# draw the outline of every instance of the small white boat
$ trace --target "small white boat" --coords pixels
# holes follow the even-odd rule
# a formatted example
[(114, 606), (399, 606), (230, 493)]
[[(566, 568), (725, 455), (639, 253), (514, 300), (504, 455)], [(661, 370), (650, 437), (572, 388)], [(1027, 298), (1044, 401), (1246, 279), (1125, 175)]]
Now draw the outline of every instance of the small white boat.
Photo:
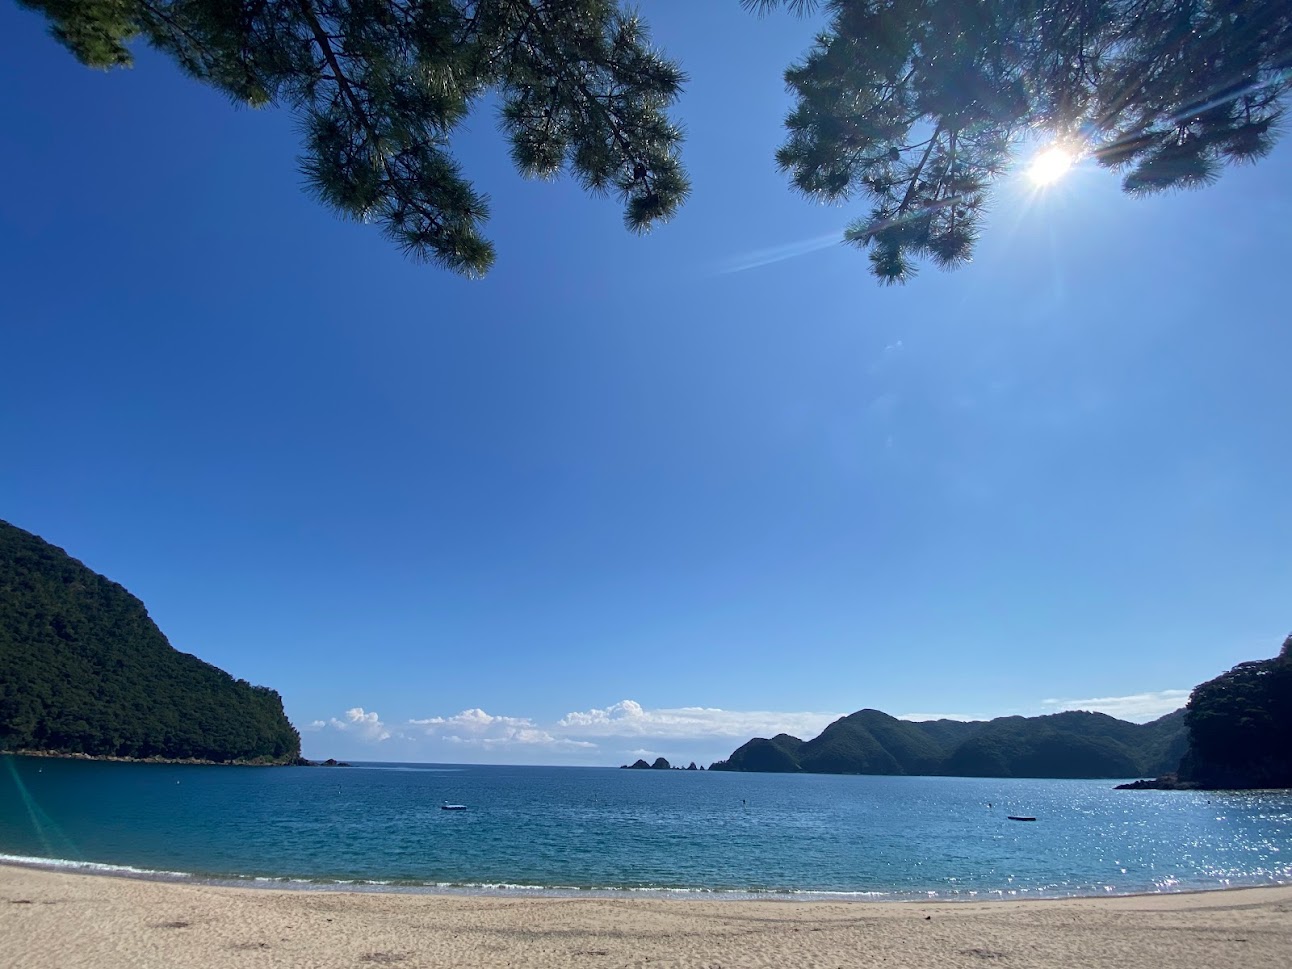
[(466, 810), (466, 805), (460, 804), (451, 804), (445, 801), (441, 806), (441, 810), (452, 811), (461, 811)]

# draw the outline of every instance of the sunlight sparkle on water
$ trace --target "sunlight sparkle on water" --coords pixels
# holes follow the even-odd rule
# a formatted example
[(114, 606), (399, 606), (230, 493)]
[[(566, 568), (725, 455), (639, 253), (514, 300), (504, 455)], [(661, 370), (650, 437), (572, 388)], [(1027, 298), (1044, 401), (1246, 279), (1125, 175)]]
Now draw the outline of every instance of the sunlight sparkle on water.
[(1054, 146), (1040, 152), (1034, 157), (1028, 170), (1028, 175), (1032, 182), (1039, 186), (1050, 185), (1062, 178), (1071, 168), (1075, 159), (1071, 152), (1061, 147)]

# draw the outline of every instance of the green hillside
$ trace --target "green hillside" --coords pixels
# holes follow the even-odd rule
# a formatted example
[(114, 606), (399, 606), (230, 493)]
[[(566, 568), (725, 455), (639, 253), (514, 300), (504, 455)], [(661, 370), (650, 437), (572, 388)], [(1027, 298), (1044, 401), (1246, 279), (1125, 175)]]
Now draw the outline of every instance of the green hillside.
[(1268, 660), (1243, 663), (1194, 689), (1184, 715), (1192, 740), (1187, 754), (1180, 765), (1180, 780), (1208, 788), (1292, 788), (1292, 636), (1287, 637), (1278, 656)]
[[(738, 769), (757, 772), (780, 773), (801, 771), (797, 754), (803, 745), (803, 741), (787, 734), (780, 734), (770, 740), (765, 738), (754, 738), (738, 749), (730, 759), (743, 765)], [(720, 769), (735, 769), (737, 768), (719, 768), (715, 763), (714, 767)]]
[(1142, 730), (1139, 726), (1096, 713), (1072, 712), (1032, 718), (1010, 717), (993, 720), (956, 748), (945, 763), (943, 773), (962, 776), (1031, 777), (1127, 777), (1158, 771), (1162, 766), (1142, 760), (1134, 745), (1132, 735)]
[(979, 730), (985, 723), (980, 721), (971, 722), (943, 719), (934, 721), (925, 721), (913, 722), (915, 726), (938, 745), (944, 754), (950, 754), (958, 746)]
[(192, 758), (215, 761), (293, 762), (300, 754), (300, 735), (285, 717), (280, 696), (268, 688), (251, 685), (170, 646), (137, 597), (36, 536), (0, 520), (0, 750), (35, 750), (140, 758)]
[(1182, 711), (1148, 724), (1134, 724), (1097, 713), (1071, 712), (1031, 718), (1009, 717), (983, 722), (932, 721), (920, 722), (903, 721), (876, 710), (862, 710), (831, 723), (818, 737), (805, 742), (783, 734), (771, 741), (755, 738), (738, 749), (726, 760), (713, 764), (714, 770), (868, 774), (1018, 777), (1129, 777), (1173, 771), (1187, 742)]
[(1147, 724), (1138, 732), (1136, 741), (1140, 746), (1142, 758), (1147, 764), (1168, 765), (1165, 769), (1174, 770), (1189, 747), (1189, 737), (1185, 710), (1181, 709)]
[(876, 710), (866, 709), (847, 716), (831, 724), (816, 738), (803, 744), (799, 759), (801, 770), (817, 773), (903, 774), (926, 774), (936, 772), (944, 757), (942, 749), (913, 723), (902, 721)]

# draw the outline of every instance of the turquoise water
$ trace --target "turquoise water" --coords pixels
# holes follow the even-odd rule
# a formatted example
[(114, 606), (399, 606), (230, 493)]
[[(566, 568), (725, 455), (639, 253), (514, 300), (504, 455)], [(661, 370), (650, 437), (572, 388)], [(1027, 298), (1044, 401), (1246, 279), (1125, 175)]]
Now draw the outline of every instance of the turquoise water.
[[(1292, 881), (1292, 793), (1114, 792), (1112, 782), (744, 774), (486, 766), (364, 765), (347, 768), (241, 768), (122, 764), (0, 756), (0, 859), (38, 859), (218, 878), (299, 880), (317, 884), (374, 884), (415, 890), (534, 891), (629, 890), (809, 895), (827, 893), (866, 898), (1059, 896), (1185, 890)], [(469, 806), (462, 813), (439, 810), (445, 800)], [(1008, 822), (1007, 814), (1035, 815), (1036, 823)]]

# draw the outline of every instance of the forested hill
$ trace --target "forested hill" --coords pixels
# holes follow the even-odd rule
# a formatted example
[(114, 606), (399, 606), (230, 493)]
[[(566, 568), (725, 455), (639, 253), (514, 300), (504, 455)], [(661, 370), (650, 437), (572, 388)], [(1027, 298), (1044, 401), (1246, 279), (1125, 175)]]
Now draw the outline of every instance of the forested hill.
[(300, 736), (284, 714), (280, 695), (268, 688), (250, 685), (195, 657), (175, 650), (149, 617), (143, 603), (119, 586), (33, 534), (0, 520), (0, 750), (37, 750), (139, 758), (193, 758), (212, 761), (291, 762), (300, 757)]
[(1292, 788), (1292, 636), (1288, 636), (1276, 658), (1244, 663), (1194, 689), (1185, 714), (1191, 737), (1190, 749), (1180, 765), (1179, 778), (1187, 783), (1208, 788)]
[(901, 720), (869, 708), (837, 720), (808, 742), (782, 733), (773, 739), (755, 738), (737, 749), (728, 759), (711, 765), (713, 770), (904, 775), (1083, 778), (1120, 778), (1141, 776), (1174, 770), (1188, 744), (1182, 710), (1145, 725), (1135, 724), (1097, 713), (1069, 712), (1031, 718), (1010, 717), (974, 722), (945, 720), (918, 722)]

